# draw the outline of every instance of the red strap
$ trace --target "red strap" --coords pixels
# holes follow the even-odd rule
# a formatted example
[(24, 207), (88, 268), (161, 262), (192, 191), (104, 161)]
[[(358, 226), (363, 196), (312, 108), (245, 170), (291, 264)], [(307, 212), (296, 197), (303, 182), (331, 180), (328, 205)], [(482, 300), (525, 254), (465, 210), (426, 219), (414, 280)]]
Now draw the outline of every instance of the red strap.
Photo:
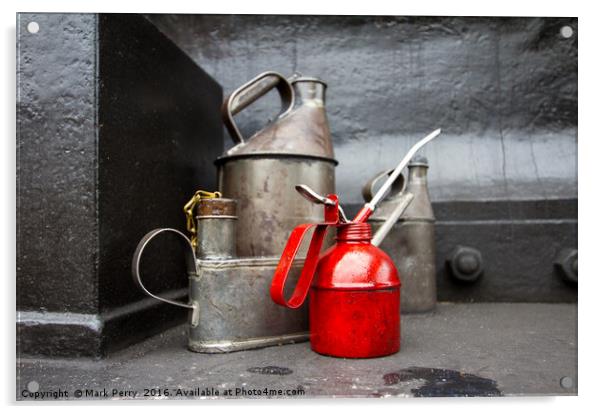
[[(333, 225), (338, 223), (338, 200), (335, 194), (327, 196), (336, 203), (332, 206), (325, 205), (325, 222), (316, 224), (305, 224), (298, 226), (292, 231), (275, 272), (270, 289), (270, 294), (274, 302), (280, 305), (290, 308), (299, 308), (303, 303), (309, 290), (320, 256), (320, 251), (329, 225)], [(284, 299), (284, 288), (293, 262), (303, 240), (305, 235), (313, 226), (315, 228), (300, 277), (296, 286), (289, 300)]]
[[(319, 259), (319, 255), (328, 225), (326, 224), (306, 224), (298, 226), (294, 229), (290, 236), (275, 272), (270, 291), (273, 301), (280, 305), (292, 308), (297, 308), (301, 306), (305, 299), (309, 290)], [(293, 262), (305, 235), (312, 227), (315, 227), (310, 245), (299, 280), (290, 299), (287, 301), (284, 297), (284, 287), (290, 271)]]

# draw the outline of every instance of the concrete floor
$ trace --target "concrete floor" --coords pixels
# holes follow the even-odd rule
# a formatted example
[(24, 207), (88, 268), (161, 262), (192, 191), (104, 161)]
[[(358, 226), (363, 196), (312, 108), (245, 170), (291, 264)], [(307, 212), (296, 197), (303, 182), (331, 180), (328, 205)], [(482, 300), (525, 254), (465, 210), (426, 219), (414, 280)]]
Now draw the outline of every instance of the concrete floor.
[(350, 360), (325, 357), (312, 352), (307, 342), (298, 344), (225, 354), (209, 355), (190, 352), (186, 349), (186, 327), (178, 327), (102, 360), (76, 359), (21, 359), (17, 361), (17, 399), (30, 401), (30, 391), (64, 393), (47, 395), (44, 399), (62, 398), (78, 398), (75, 390), (81, 390), (83, 399), (87, 390), (97, 391), (96, 398), (203, 398), (207, 396), (261, 398), (270, 396), (280, 398), (335, 397), (553, 395), (575, 395), (577, 391), (577, 304), (496, 304), (439, 304), (436, 312), (419, 315), (403, 315), (402, 320), (402, 349), (398, 354), (387, 357), (367, 360)]

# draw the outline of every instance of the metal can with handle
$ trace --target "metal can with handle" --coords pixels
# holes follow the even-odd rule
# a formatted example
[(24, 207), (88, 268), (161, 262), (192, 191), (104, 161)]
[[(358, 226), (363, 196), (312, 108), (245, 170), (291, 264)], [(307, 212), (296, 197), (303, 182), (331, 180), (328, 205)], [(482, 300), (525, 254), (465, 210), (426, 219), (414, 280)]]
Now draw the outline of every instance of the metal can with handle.
[[(289, 79), (275, 72), (265, 72), (236, 90), (226, 98), (222, 109), (224, 122), (236, 145), (215, 161), (218, 167), (219, 189), (225, 197), (236, 199), (241, 212), (238, 223), (237, 252), (240, 257), (278, 256), (287, 238), (289, 229), (301, 223), (318, 220), (322, 214), (318, 206), (300, 202), (294, 188), (295, 184), (306, 183), (321, 193), (333, 193), (335, 189), (335, 167), (337, 163), (334, 156), (325, 106), (325, 83), (319, 79), (295, 76)], [(245, 141), (234, 120), (235, 115), (274, 88), (279, 91), (282, 102), (282, 111), (276, 120)]]
[[(369, 220), (376, 232), (391, 214), (392, 210), (398, 205), (405, 193), (412, 193), (414, 198), (405, 211), (394, 225), (387, 237), (383, 240), (380, 246), (393, 259), (404, 287), (401, 297), (401, 313), (413, 313), (429, 311), (435, 309), (437, 298), (435, 256), (435, 218), (429, 196), (427, 182), (428, 160), (422, 156), (415, 156), (408, 165), (408, 179), (404, 186), (403, 174), (397, 179), (389, 195), (376, 210)], [(387, 175), (391, 171), (385, 171), (378, 174), (365, 185), (363, 191), (364, 198), (368, 201), (372, 198), (373, 188), (376, 183)]]
[[(370, 358), (388, 355), (398, 352), (400, 348), (401, 332), (399, 304), (401, 286), (394, 264), (387, 254), (371, 243), (371, 224), (364, 222), (342, 222), (339, 215), (337, 195), (329, 194), (324, 204), (324, 222), (298, 225), (290, 235), (273, 278), (270, 292), (273, 302), (288, 308), (298, 308), (303, 304), (309, 291), (310, 336), (311, 348), (318, 353), (331, 356), (350, 358)], [(291, 295), (285, 299), (285, 287), (293, 261), (306, 234), (313, 229), (311, 243), (299, 278)], [(336, 244), (321, 255), (320, 250), (329, 225), (337, 228)]]
[[(132, 269), (135, 284), (149, 296), (167, 303), (189, 309), (188, 340), (188, 350), (203, 353), (222, 353), (304, 341), (308, 338), (308, 322), (307, 307), (296, 313), (287, 312), (270, 301), (268, 292), (272, 276), (278, 263), (278, 257), (240, 258), (236, 257), (235, 238), (238, 219), (236, 200), (222, 198), (216, 193), (198, 192), (184, 208), (188, 218), (194, 217), (197, 225), (188, 225), (192, 240), (178, 230), (169, 228), (156, 229), (150, 232), (140, 241), (133, 258)], [(141, 281), (140, 266), (143, 250), (153, 239), (162, 234), (175, 234), (185, 247), (189, 286), (188, 302), (184, 303), (160, 297), (147, 290)], [(296, 261), (292, 264), (291, 279), (298, 280), (302, 263)]]

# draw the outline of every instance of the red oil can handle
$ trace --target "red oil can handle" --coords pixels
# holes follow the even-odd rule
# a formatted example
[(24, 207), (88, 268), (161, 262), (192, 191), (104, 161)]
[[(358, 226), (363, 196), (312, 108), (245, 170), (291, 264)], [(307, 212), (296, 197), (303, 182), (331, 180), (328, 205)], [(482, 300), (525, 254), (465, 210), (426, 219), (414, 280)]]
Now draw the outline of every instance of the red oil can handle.
[[(280, 305), (290, 308), (297, 308), (302, 305), (307, 295), (317, 267), (324, 238), (327, 232), (328, 226), (337, 225), (339, 221), (338, 200), (337, 195), (328, 195), (328, 198), (336, 202), (332, 205), (325, 205), (325, 219), (324, 223), (304, 224), (296, 227), (290, 235), (278, 265), (275, 271), (270, 290), (270, 294), (274, 302)], [(300, 247), (305, 235), (313, 227), (315, 227), (306, 258), (301, 273), (300, 277), (291, 296), (287, 301), (284, 296), (284, 289), (291, 267)]]

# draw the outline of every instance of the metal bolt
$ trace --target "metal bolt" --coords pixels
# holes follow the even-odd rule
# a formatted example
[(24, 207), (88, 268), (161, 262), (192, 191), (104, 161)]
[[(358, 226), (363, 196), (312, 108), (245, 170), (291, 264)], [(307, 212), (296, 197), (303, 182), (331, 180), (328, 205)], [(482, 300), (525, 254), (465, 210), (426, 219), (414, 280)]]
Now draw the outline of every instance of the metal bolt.
[(578, 283), (578, 253), (577, 249), (571, 248), (565, 248), (560, 251), (556, 258), (554, 262), (554, 267), (563, 280), (569, 283), (576, 284)]
[(475, 248), (464, 246), (456, 246), (447, 258), (446, 263), (449, 271), (454, 279), (463, 282), (472, 283), (479, 279), (483, 272), (483, 264), (481, 252)]
[(462, 274), (469, 275), (474, 273), (478, 270), (479, 264), (476, 255), (464, 253), (459, 255), (457, 259), (457, 265), (458, 269)]

